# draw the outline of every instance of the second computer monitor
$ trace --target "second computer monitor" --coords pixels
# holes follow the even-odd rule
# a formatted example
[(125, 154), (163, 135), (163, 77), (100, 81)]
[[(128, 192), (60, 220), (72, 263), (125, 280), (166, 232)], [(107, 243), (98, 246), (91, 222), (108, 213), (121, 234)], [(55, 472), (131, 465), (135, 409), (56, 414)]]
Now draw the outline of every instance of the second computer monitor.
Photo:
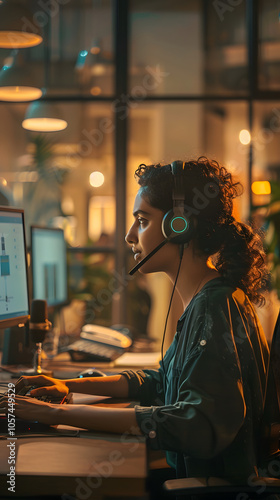
[(27, 274), (26, 244), (25, 239), (24, 216), (23, 210), (9, 207), (0, 207), (0, 329), (9, 328), (22, 323), (26, 323), (29, 317), (28, 285)]
[(48, 306), (60, 306), (67, 303), (67, 272), (66, 245), (64, 237), (64, 233), (62, 229), (41, 227), (37, 226), (31, 226), (31, 257), (32, 279), (32, 299), (43, 299), (47, 301)]

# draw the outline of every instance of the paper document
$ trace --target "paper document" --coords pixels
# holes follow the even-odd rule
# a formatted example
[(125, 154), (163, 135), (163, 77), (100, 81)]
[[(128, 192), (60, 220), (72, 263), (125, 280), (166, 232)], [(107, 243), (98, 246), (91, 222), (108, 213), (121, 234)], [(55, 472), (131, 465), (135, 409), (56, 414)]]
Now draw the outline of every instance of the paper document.
[(128, 367), (138, 367), (143, 368), (154, 367), (158, 367), (161, 356), (161, 352), (149, 352), (141, 353), (127, 352), (118, 358), (114, 361), (115, 366)]
[(86, 394), (78, 393), (73, 393), (73, 403), (76, 404), (89, 404), (98, 403), (103, 401), (107, 399), (112, 399), (108, 396), (99, 396)]

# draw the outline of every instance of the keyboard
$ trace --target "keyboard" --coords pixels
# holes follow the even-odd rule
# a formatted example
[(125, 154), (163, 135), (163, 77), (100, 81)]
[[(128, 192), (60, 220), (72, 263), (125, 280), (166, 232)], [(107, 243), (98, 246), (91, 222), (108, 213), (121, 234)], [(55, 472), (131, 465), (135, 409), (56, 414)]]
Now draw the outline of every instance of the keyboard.
[(124, 349), (113, 346), (108, 345), (89, 341), (84, 339), (80, 339), (75, 341), (67, 347), (67, 351), (70, 354), (72, 361), (80, 361), (109, 362), (113, 361), (122, 355), (124, 351)]
[(62, 396), (55, 396), (47, 394), (46, 395), (36, 396), (30, 396), (30, 392), (34, 389), (38, 388), (38, 386), (32, 385), (28, 385), (23, 387), (17, 392), (17, 395), (34, 397), (34, 398), (43, 402), (54, 404), (69, 404), (71, 403), (73, 399), (73, 394), (71, 393), (66, 394), (68, 395)]
[[(37, 421), (29, 420), (25, 420), (15, 417), (14, 424), (12, 427), (14, 434), (15, 435), (28, 432), (35, 433), (42, 433), (49, 432), (50, 428), (54, 428), (57, 426), (51, 426)], [(57, 404), (67, 404), (72, 403), (74, 394), (70, 393), (64, 396), (59, 396), (45, 395), (33, 397), (28, 395), (32, 389), (38, 388), (38, 386), (32, 385), (28, 385), (23, 387), (18, 391), (17, 390), (17, 395), (26, 396), (48, 403)], [(0, 435), (8, 434), (10, 429), (8, 426), (8, 417), (5, 415), (0, 415)]]
[(49, 432), (52, 428), (50, 425), (41, 423), (41, 422), (30, 420), (24, 420), (17, 417), (16, 416), (13, 422), (14, 424), (12, 427), (12, 433), (11, 428), (6, 415), (0, 415), (0, 435), (4, 435), (8, 434), (12, 436), (16, 436), (23, 433), (44, 433)]

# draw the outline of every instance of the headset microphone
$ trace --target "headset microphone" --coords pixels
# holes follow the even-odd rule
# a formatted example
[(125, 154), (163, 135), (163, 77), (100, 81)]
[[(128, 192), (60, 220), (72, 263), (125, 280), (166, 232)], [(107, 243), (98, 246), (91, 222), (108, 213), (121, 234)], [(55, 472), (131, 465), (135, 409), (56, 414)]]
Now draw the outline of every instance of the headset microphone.
[(134, 267), (129, 271), (129, 275), (132, 275), (143, 265), (161, 248), (169, 241), (169, 239), (165, 239), (153, 250), (145, 257)]

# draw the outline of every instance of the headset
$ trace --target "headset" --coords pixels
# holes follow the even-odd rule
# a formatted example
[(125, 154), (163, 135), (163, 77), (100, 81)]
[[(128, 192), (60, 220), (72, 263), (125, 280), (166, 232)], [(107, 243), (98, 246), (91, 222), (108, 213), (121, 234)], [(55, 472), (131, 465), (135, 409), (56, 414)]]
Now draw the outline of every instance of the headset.
[(194, 226), (192, 218), (190, 218), (185, 209), (184, 180), (184, 173), (185, 163), (181, 161), (173, 161), (170, 166), (173, 177), (173, 189), (172, 194), (173, 204), (173, 208), (164, 215), (162, 223), (162, 231), (165, 238), (172, 243), (179, 244), (188, 244), (192, 237), (194, 230)]
[(156, 253), (163, 246), (168, 242), (182, 245), (182, 252), (184, 247), (184, 246), (188, 244), (192, 237), (194, 232), (194, 224), (192, 218), (190, 218), (185, 209), (184, 180), (184, 170), (185, 164), (181, 161), (174, 161), (170, 166), (171, 171), (173, 178), (173, 188), (172, 192), (173, 208), (164, 215), (162, 222), (162, 232), (165, 239), (135, 266), (129, 271), (129, 275), (132, 275)]

